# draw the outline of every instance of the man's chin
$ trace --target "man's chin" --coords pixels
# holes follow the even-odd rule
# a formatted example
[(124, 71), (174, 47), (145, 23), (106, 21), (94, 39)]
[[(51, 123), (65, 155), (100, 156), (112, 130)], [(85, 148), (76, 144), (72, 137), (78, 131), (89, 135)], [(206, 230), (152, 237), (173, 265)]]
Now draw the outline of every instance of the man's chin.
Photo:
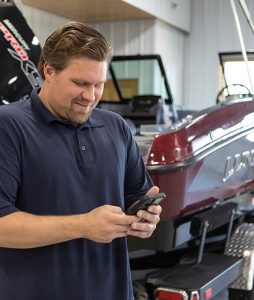
[(91, 112), (90, 112), (86, 114), (79, 114), (78, 116), (76, 115), (70, 116), (70, 121), (75, 124), (80, 125), (87, 121), (91, 114)]

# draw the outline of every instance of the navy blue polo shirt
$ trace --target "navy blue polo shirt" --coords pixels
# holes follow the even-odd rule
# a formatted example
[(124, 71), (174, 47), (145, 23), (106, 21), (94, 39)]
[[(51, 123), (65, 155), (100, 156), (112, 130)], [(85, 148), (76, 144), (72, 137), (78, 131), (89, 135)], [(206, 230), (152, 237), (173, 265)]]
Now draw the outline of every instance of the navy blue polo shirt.
[[(138, 148), (125, 121), (117, 114), (96, 108), (85, 123), (77, 127), (68, 122), (58, 120), (45, 108), (34, 89), (30, 99), (0, 107), (0, 217), (19, 210), (38, 215), (64, 215), (86, 213), (99, 206), (106, 204), (120, 206), (123, 210), (136, 200), (139, 195), (145, 193), (152, 185), (144, 165)], [(114, 300), (128, 300), (133, 299), (126, 238), (118, 238), (107, 244), (98, 243), (85, 239), (80, 239), (32, 249), (16, 249), (0, 248), (0, 300), (95, 300), (99, 299)]]

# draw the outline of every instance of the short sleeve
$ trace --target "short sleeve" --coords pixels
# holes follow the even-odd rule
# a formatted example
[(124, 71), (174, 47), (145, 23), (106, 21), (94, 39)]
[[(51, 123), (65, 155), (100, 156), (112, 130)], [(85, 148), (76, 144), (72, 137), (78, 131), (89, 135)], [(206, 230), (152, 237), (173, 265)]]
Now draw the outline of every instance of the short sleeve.
[(0, 114), (0, 216), (3, 216), (19, 210), (15, 206), (19, 187), (21, 179), (20, 168), (20, 148), (19, 143), (20, 139), (17, 134), (17, 132), (13, 123), (5, 118), (1, 117), (2, 114)]
[(129, 129), (127, 129), (128, 148), (127, 151), (126, 173), (125, 180), (125, 201), (126, 209), (130, 205), (142, 195), (146, 194), (147, 192), (153, 185), (152, 181), (148, 173), (146, 168), (138, 146), (136, 142)]

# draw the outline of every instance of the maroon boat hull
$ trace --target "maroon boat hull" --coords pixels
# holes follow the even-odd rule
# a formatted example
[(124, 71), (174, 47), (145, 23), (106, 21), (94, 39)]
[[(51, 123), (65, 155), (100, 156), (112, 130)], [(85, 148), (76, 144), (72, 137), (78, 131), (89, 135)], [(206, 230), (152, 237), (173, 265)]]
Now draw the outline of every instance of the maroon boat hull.
[(181, 124), (176, 124), (176, 128), (165, 133), (159, 135), (154, 139), (148, 159), (147, 166), (155, 185), (159, 186), (161, 191), (165, 193), (167, 197), (163, 204), (162, 220), (167, 220), (191, 213), (213, 204), (218, 201), (224, 200), (253, 189), (254, 183), (254, 101), (250, 99), (238, 102), (217, 106), (203, 111), (194, 117), (188, 118)]

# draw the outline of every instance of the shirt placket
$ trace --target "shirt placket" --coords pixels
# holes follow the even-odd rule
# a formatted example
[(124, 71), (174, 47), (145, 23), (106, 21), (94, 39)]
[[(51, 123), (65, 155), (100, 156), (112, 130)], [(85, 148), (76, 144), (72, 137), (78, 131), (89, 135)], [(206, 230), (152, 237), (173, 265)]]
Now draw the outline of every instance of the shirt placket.
[(91, 133), (89, 127), (82, 127), (84, 128), (79, 128), (76, 130), (78, 145), (80, 155), (82, 160), (82, 164), (90, 164), (94, 162), (94, 155), (93, 151), (92, 142), (90, 138), (89, 138)]

